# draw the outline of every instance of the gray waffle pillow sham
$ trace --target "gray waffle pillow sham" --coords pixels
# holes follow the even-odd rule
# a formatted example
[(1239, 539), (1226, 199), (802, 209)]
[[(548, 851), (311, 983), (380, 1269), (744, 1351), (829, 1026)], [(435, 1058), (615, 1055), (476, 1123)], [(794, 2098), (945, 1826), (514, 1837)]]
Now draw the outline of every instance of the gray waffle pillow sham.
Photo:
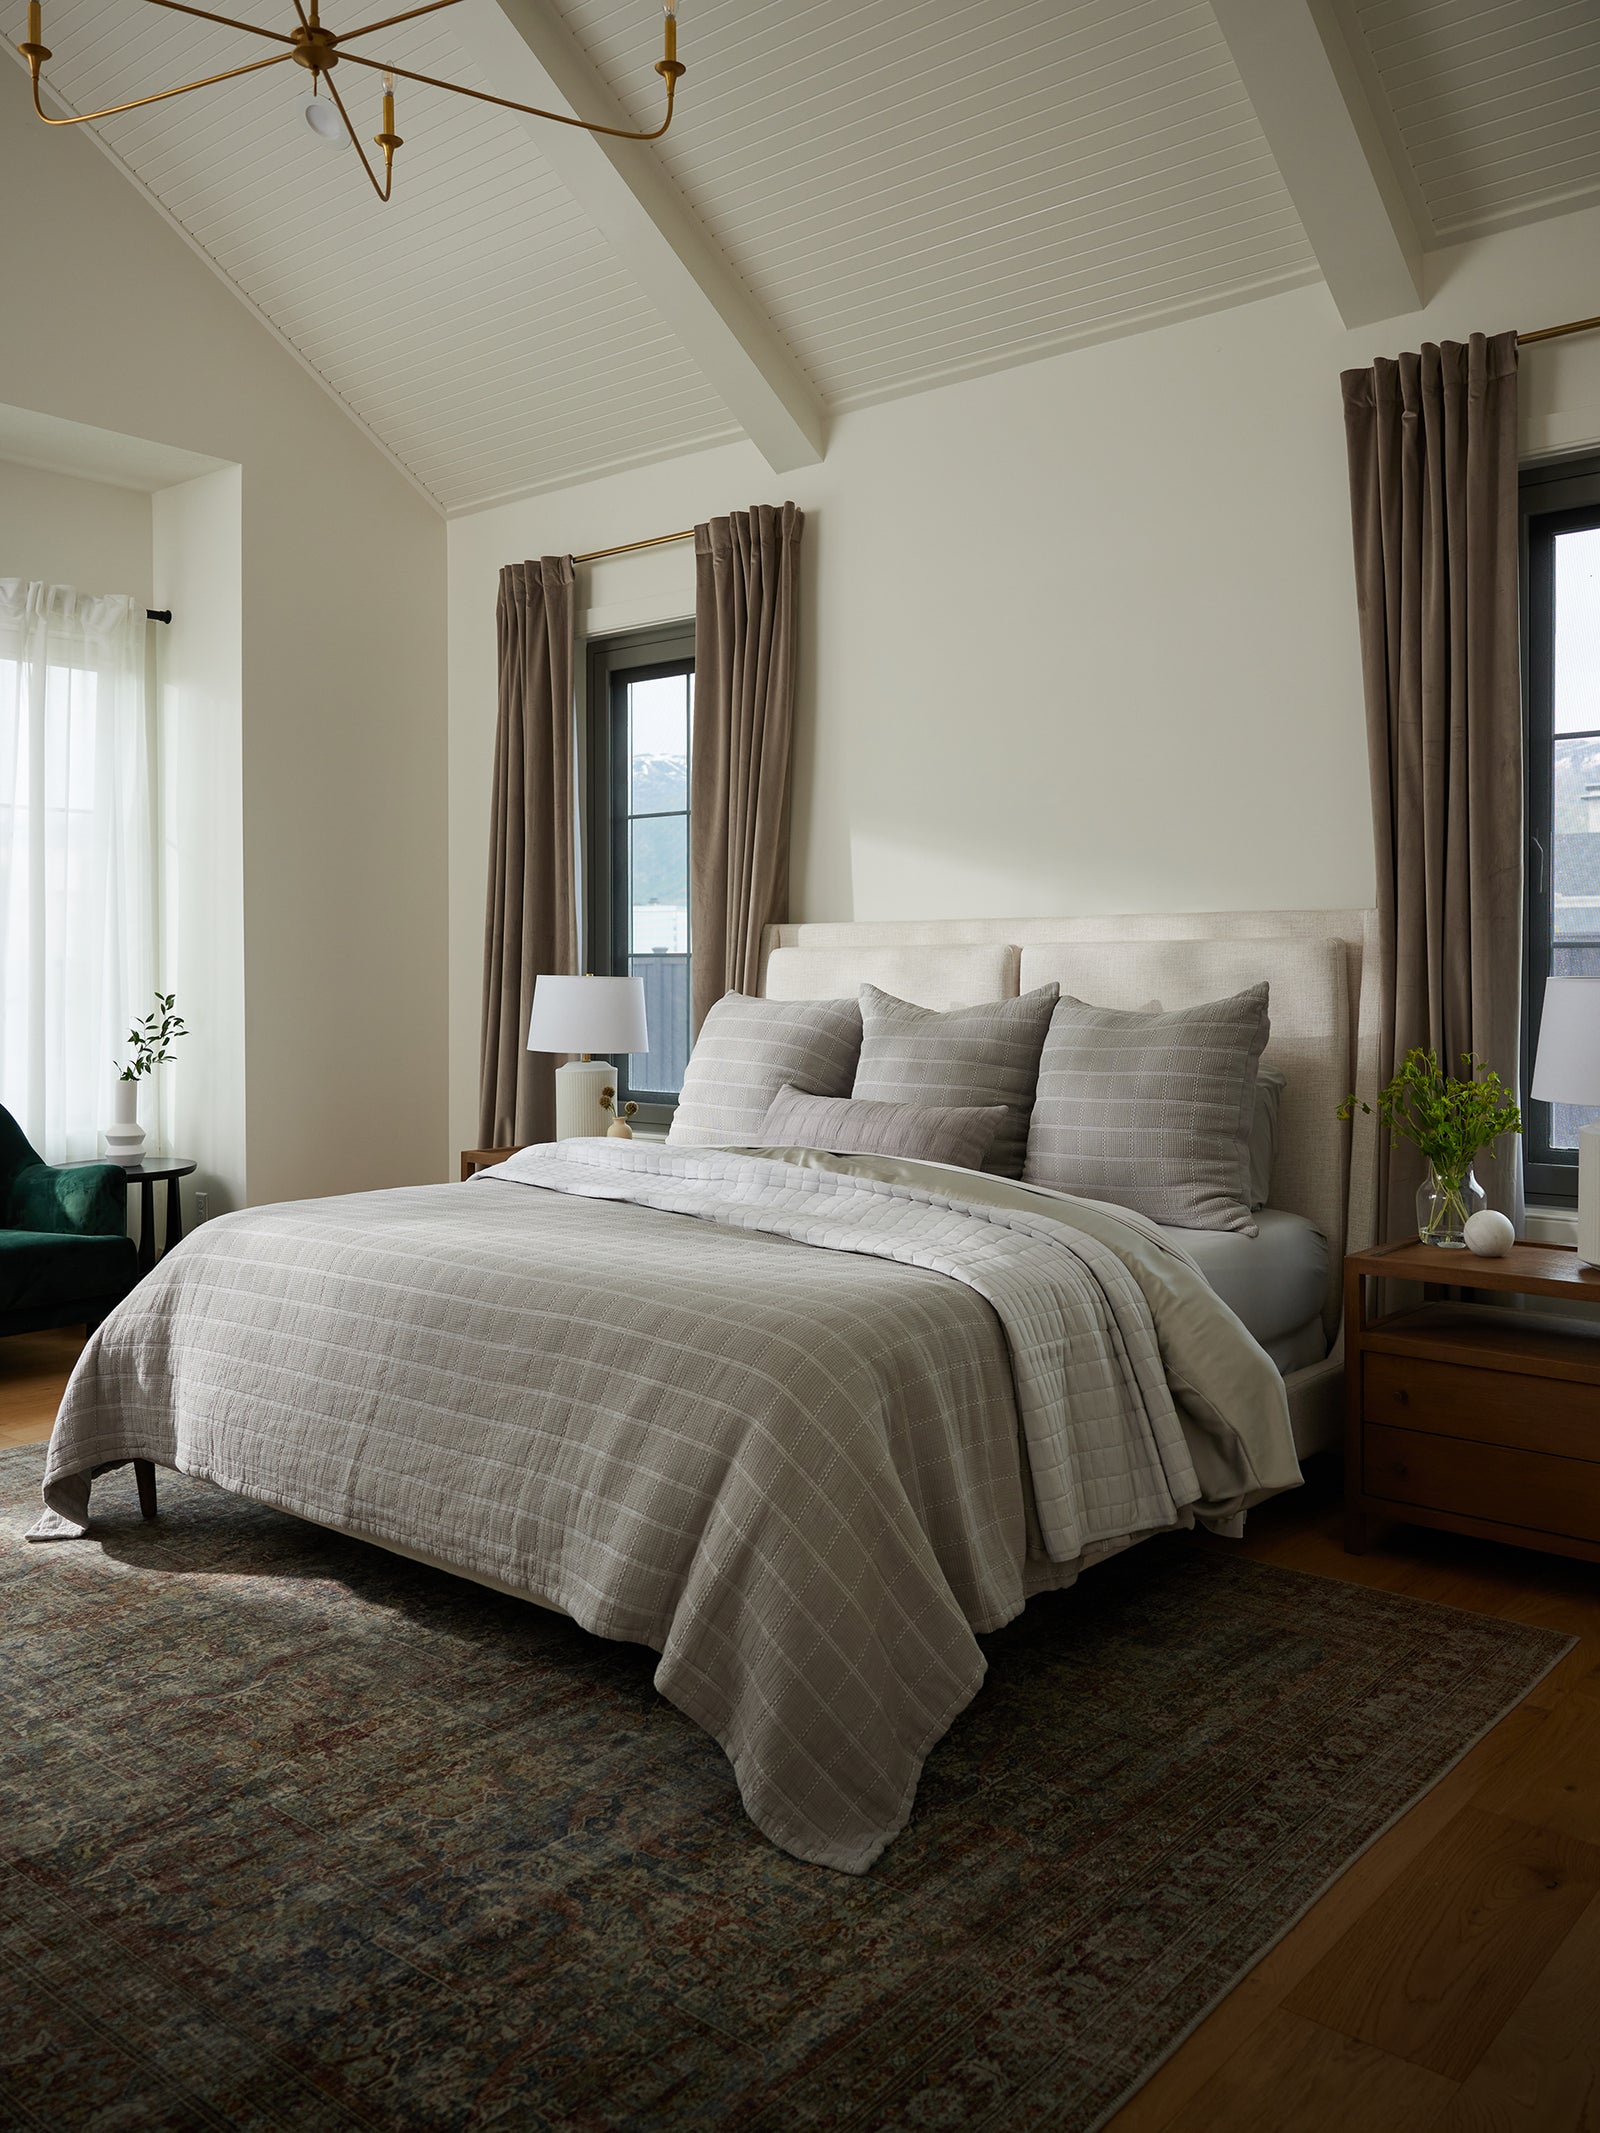
[(861, 1014), (856, 1000), (769, 1000), (729, 992), (707, 1014), (689, 1061), (676, 1112), (667, 1136), (669, 1143), (697, 1145), (760, 1145), (766, 1113), (779, 1090), (788, 1085), (810, 1095), (849, 1095), (861, 1041)]
[(981, 1167), (1013, 1179), (1021, 1175), (1042, 1045), (1060, 990), (1053, 982), (1018, 998), (937, 1012), (902, 1000), (865, 983), (859, 992), (864, 1037), (852, 1095), (879, 1102), (944, 1107), (1005, 1107), (1006, 1116)]
[(762, 1145), (911, 1158), (977, 1169), (1007, 1115), (1004, 1107), (946, 1107), (812, 1096), (786, 1086), (767, 1112), (761, 1136)]
[(1263, 982), (1227, 999), (1167, 1012), (1103, 1010), (1066, 996), (1056, 1008), (1043, 1048), (1023, 1175), (1030, 1182), (1130, 1207), (1166, 1225), (1257, 1234), (1251, 1211), (1250, 1143), (1258, 1063), (1269, 1033), (1268, 986)]

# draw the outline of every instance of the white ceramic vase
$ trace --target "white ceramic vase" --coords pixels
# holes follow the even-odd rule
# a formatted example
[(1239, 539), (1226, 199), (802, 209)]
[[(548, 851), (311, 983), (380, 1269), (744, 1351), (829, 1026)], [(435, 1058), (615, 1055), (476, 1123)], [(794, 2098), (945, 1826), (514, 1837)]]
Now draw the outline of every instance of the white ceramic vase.
[(107, 1156), (127, 1167), (136, 1167), (144, 1155), (146, 1132), (137, 1119), (139, 1081), (123, 1079), (120, 1075), (114, 1083), (114, 1123), (102, 1132)]

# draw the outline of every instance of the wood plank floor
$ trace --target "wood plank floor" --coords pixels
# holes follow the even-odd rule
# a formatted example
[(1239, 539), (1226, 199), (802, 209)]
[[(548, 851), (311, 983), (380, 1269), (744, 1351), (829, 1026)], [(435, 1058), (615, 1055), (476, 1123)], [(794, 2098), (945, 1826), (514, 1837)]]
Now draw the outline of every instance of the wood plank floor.
[(1252, 1515), (1244, 1550), (1256, 1559), (1572, 1633), (1580, 1641), (1544, 1682), (1348, 1872), (1112, 2120), (1107, 2133), (1594, 2133), (1600, 2133), (1600, 1579), (1600, 1568), (1397, 1525), (1380, 1531), (1373, 1554), (1355, 1559), (1342, 1552), (1337, 1470)]
[[(1335, 1885), (1111, 2122), (1110, 2133), (1600, 2133), (1600, 1569), (1418, 1529), (1389, 1528), (1367, 1558), (1346, 1557), (1340, 1542), (1337, 1473), (1254, 1513), (1244, 1550), (1256, 1559), (1568, 1632), (1580, 1641), (1555, 1671)], [(70, 1332), (0, 1340), (0, 1445), (44, 1439), (82, 1340)], [(1196, 1546), (1239, 1546), (1198, 1537)]]

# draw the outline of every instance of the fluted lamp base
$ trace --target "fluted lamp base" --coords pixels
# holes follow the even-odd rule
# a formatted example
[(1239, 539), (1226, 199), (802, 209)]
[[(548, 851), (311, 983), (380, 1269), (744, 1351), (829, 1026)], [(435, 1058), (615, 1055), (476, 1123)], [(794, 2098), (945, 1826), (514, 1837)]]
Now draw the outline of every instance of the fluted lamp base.
[(556, 1070), (556, 1136), (558, 1140), (581, 1136), (606, 1135), (614, 1115), (600, 1105), (601, 1091), (617, 1088), (617, 1074), (613, 1063), (602, 1059), (581, 1059), (567, 1062)]

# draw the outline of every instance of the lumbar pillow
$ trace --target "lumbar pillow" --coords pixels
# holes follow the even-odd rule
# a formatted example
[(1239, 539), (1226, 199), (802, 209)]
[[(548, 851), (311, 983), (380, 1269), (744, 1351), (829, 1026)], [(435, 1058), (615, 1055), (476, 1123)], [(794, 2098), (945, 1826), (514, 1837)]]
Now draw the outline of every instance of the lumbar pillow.
[(861, 1015), (856, 1000), (768, 1000), (730, 992), (714, 1005), (705, 1018), (689, 1062), (676, 1112), (667, 1136), (669, 1143), (708, 1145), (751, 1145), (760, 1143), (766, 1114), (777, 1092), (787, 1085), (810, 1095), (849, 1095), (861, 1040)]
[(1268, 986), (1263, 982), (1227, 999), (1163, 1013), (1096, 1008), (1068, 996), (1056, 1008), (1043, 1049), (1023, 1176), (1030, 1182), (1130, 1207), (1166, 1225), (1257, 1233), (1251, 1214), (1250, 1142), (1258, 1063), (1269, 1033)]
[(859, 992), (864, 1036), (852, 1095), (880, 1102), (946, 1107), (1003, 1106), (1007, 1115), (981, 1167), (1001, 1175), (1020, 1177), (1042, 1045), (1060, 990), (1053, 982), (1019, 998), (940, 1011), (920, 1007), (864, 983)]
[(1004, 1107), (944, 1107), (813, 1096), (785, 1086), (768, 1109), (760, 1137), (761, 1145), (901, 1157), (978, 1168), (1007, 1115)]

